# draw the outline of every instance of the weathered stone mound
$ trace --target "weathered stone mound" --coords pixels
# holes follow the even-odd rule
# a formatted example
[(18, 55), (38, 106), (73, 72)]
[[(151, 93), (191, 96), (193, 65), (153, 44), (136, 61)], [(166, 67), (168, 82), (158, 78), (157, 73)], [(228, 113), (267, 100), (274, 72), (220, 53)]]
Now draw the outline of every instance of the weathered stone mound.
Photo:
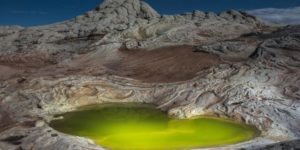
[(300, 26), (276, 27), (264, 24), (256, 18), (245, 13), (232, 10), (217, 14), (209, 12), (196, 11), (175, 16), (160, 15), (147, 4), (139, 0), (107, 0), (95, 9), (73, 19), (63, 22), (50, 25), (26, 28), (16, 26), (8, 27), (0, 27), (0, 149), (8, 150), (19, 149), (30, 149), (34, 150), (49, 149), (61, 150), (70, 149), (103, 149), (88, 139), (66, 135), (54, 130), (48, 126), (49, 121), (56, 119), (56, 114), (74, 110), (79, 106), (112, 102), (138, 102), (156, 104), (157, 108), (167, 111), (169, 115), (180, 118), (188, 118), (200, 115), (210, 115), (228, 118), (256, 126), (261, 132), (261, 136), (248, 142), (221, 147), (225, 149), (236, 149), (241, 148), (250, 149), (275, 148), (282, 147), (295, 148), (299, 147), (300, 131), (300, 38)]

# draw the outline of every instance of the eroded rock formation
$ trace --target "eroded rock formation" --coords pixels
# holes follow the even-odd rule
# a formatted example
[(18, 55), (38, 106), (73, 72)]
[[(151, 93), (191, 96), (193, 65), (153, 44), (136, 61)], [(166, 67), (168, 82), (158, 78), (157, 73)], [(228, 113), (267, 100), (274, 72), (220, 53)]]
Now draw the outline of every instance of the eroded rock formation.
[(300, 128), (300, 26), (291, 26), (281, 27), (264, 24), (257, 18), (242, 12), (232, 10), (217, 14), (210, 12), (196, 11), (175, 16), (160, 15), (145, 2), (138, 0), (106, 0), (95, 9), (73, 19), (63, 22), (50, 25), (26, 28), (16, 26), (0, 27), (0, 149), (8, 150), (21, 149), (31, 149), (35, 150), (46, 149), (103, 149), (88, 139), (61, 134), (48, 126), (49, 121), (55, 119), (57, 114), (74, 110), (79, 106), (109, 102), (140, 102), (156, 104), (159, 109), (168, 111), (169, 115), (181, 118), (187, 118), (199, 115), (210, 115), (228, 118), (254, 125), (261, 131), (261, 135), (255, 139), (247, 142), (223, 147), (223, 149), (243, 148), (247, 149), (280, 148), (284, 147), (299, 148)]

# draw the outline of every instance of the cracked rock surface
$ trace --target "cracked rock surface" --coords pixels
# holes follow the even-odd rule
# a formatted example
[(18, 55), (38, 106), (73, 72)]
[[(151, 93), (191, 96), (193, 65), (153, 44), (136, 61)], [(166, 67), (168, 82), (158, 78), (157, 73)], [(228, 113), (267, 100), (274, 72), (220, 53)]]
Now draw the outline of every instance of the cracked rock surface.
[(169, 115), (180, 118), (188, 118), (200, 115), (209, 115), (231, 119), (256, 126), (261, 132), (260, 136), (250, 141), (211, 149), (299, 149), (300, 133), (300, 26), (284, 26), (280, 27), (266, 24), (262, 22), (257, 18), (242, 12), (231, 10), (219, 14), (199, 11), (171, 16), (159, 14), (146, 3), (139, 0), (105, 0), (101, 5), (83, 15), (67, 21), (44, 26), (25, 28), (17, 26), (0, 27), (0, 149), (7, 150), (49, 150), (94, 150), (103, 148), (87, 138), (71, 136), (56, 131), (47, 125), (58, 114), (75, 110), (80, 106), (113, 102), (135, 102), (155, 104), (158, 109), (167, 111)]

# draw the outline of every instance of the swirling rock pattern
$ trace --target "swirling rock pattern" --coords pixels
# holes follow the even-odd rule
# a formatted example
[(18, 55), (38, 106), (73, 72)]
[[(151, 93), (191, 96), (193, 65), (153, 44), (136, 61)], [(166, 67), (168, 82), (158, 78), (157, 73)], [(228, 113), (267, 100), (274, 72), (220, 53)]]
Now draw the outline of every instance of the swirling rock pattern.
[(52, 120), (57, 119), (57, 114), (75, 110), (80, 106), (113, 102), (135, 102), (155, 104), (158, 109), (167, 111), (169, 115), (180, 118), (187, 118), (199, 115), (210, 115), (228, 118), (256, 126), (262, 132), (259, 137), (247, 142), (216, 148), (220, 149), (299, 149), (300, 128), (300, 26), (293, 26), (277, 27), (262, 23), (259, 19), (245, 13), (232, 10), (218, 14), (199, 11), (171, 16), (161, 16), (145, 2), (138, 0), (105, 0), (103, 4), (85, 14), (64, 22), (44, 26), (25, 28), (16, 26), (6, 27), (0, 27), (0, 148), (5, 150), (24, 149), (40, 150), (45, 149), (61, 150), (72, 149), (104, 149), (89, 139), (66, 135), (52, 129), (47, 124)]

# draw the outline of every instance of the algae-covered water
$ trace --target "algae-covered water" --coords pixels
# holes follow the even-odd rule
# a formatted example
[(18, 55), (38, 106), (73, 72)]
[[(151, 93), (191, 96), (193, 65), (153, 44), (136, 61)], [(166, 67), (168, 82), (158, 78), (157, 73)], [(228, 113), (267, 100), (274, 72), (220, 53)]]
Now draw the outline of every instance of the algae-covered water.
[(114, 150), (161, 150), (184, 149), (206, 147), (211, 147), (235, 143), (249, 140), (256, 136), (257, 132), (253, 127), (225, 120), (215, 118), (201, 117), (194, 119), (186, 119), (182, 120), (169, 118), (165, 113), (152, 106), (139, 104), (107, 104), (99, 106), (87, 107), (77, 111), (63, 114), (64, 119), (51, 122), (50, 126), (59, 131), (70, 134), (80, 136), (87, 137), (94, 140), (98, 144), (106, 148)]

